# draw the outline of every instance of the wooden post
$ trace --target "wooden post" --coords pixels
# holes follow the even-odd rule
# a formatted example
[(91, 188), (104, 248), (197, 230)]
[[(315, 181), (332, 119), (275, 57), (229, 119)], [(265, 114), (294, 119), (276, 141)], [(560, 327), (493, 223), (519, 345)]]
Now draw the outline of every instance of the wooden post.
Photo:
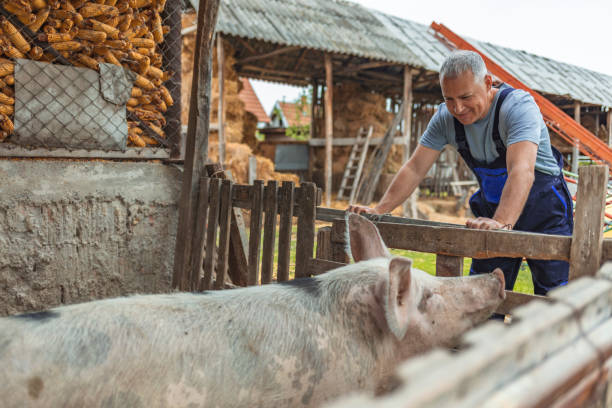
[(298, 214), (297, 237), (296, 259), (295, 278), (305, 277), (309, 275), (309, 269), (310, 261), (313, 257), (315, 234), (316, 203), (317, 187), (312, 183), (303, 183), (301, 187), (302, 195), (299, 204), (300, 210)]
[(248, 183), (249, 185), (253, 185), (255, 179), (256, 181), (257, 177), (257, 165), (256, 156), (252, 155), (250, 156), (249, 156), (247, 173)]
[(226, 179), (222, 181), (220, 197), (220, 203), (219, 224), (220, 228), (219, 241), (218, 262), (216, 270), (217, 272), (216, 279), (214, 283), (214, 289), (223, 289), (225, 279), (228, 269), (229, 248), (232, 204), (232, 182)]
[(332, 260), (332, 253), (331, 230), (331, 226), (326, 226), (318, 229), (317, 236), (316, 259)]
[(249, 247), (248, 262), (248, 285), (256, 285), (259, 283), (260, 267), (259, 269), (260, 254), (261, 232), (262, 228), (264, 183), (262, 180), (256, 180), (251, 188), (251, 202), (250, 225)]
[(325, 100), (325, 202), (327, 207), (331, 207), (332, 181), (332, 149), (333, 127), (333, 79), (331, 55), (326, 53), (325, 58), (326, 85)]
[(597, 166), (584, 166), (579, 169), (579, 179), (575, 212), (574, 227), (572, 238), (570, 256), (570, 280), (583, 276), (594, 276), (599, 268), (602, 253), (603, 233), (603, 224), (608, 178), (608, 165), (599, 165)]
[(610, 107), (608, 108), (607, 117), (607, 121), (608, 139), (608, 144), (611, 148), (612, 146), (612, 107)]
[(210, 113), (211, 76), (212, 64), (211, 64), (214, 27), (216, 23), (219, 5), (219, 0), (204, 1), (200, 0), (199, 6), (192, 86), (184, 167), (179, 206), (179, 214), (175, 248), (172, 286), (181, 290), (188, 289), (191, 269), (188, 264), (191, 259), (192, 243), (194, 236), (195, 220), (198, 218), (196, 212), (197, 199), (199, 195), (199, 183), (207, 157)]
[(275, 180), (269, 180), (264, 192), (265, 198), (265, 215), (262, 262), (261, 283), (266, 284), (272, 281), (274, 262), (274, 255), (276, 231), (276, 227), (278, 208), (278, 182)]
[[(572, 147), (572, 172), (576, 174), (578, 173), (579, 161), (579, 154), (580, 154), (578, 146), (578, 140), (575, 140), (575, 144)], [(580, 112), (581, 106), (580, 102), (576, 101), (574, 105), (574, 119), (579, 125), (581, 122), (581, 114)]]
[[(412, 121), (412, 108), (413, 104), (412, 85), (412, 77), (411, 68), (407, 64), (404, 68), (404, 80), (403, 95), (404, 117), (403, 136), (406, 140), (404, 146), (403, 159), (404, 164), (409, 158), (411, 153)], [(408, 200), (403, 203), (403, 217), (417, 218), (417, 207), (416, 202), (418, 195), (418, 186), (411, 195)]]
[[(310, 136), (311, 140), (317, 137), (316, 126), (316, 112), (318, 101), (318, 85), (316, 81), (312, 81), (311, 113)], [(312, 176), (315, 160), (315, 148), (309, 145), (309, 151), (308, 169), (307, 180), (312, 182)]]
[(208, 210), (208, 201), (209, 183), (210, 179), (207, 177), (202, 177), (200, 181), (200, 189), (198, 203), (198, 208), (196, 221), (195, 232), (193, 243), (193, 250), (191, 256), (191, 281), (189, 289), (193, 291), (199, 290), (201, 278), (200, 277), (201, 271), (203, 264), (203, 253), (205, 245), (205, 229)]
[(225, 117), (224, 104), (224, 56), (223, 39), (221, 33), (217, 33), (217, 54), (218, 88), (219, 93), (218, 102), (218, 140), (219, 162), (223, 167), (225, 161), (225, 151), (224, 122)]
[(293, 182), (287, 181), (283, 181), (280, 191), (279, 210), (280, 216), (278, 252), (278, 258), (277, 281), (280, 282), (287, 281), (289, 277), (290, 253), (292, 229), (293, 217), (294, 195), (294, 186)]
[(436, 276), (447, 277), (455, 277), (463, 275), (463, 257), (455, 256), (449, 256), (437, 254), (436, 257)]
[(210, 207), (208, 215), (208, 221), (206, 237), (206, 255), (204, 265), (204, 276), (200, 290), (209, 290), (212, 286), (212, 278), (215, 267), (216, 255), (217, 229), (219, 217), (220, 203), (220, 199), (221, 179), (213, 178), (210, 182), (209, 194), (210, 198)]

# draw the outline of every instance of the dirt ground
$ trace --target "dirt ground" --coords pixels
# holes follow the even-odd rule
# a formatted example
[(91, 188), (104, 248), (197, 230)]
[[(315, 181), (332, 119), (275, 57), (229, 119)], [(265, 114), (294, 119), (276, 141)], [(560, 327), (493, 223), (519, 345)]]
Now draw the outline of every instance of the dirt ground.
[[(417, 202), (418, 210), (424, 216), (423, 218), (431, 221), (448, 223), (464, 225), (467, 218), (466, 207), (458, 203), (458, 199), (454, 197), (443, 198), (431, 197), (420, 197)], [(332, 199), (332, 208), (345, 210), (348, 206), (348, 201)], [(400, 206), (391, 213), (396, 216), (402, 216), (402, 208)], [(371, 206), (377, 205), (374, 201)]]

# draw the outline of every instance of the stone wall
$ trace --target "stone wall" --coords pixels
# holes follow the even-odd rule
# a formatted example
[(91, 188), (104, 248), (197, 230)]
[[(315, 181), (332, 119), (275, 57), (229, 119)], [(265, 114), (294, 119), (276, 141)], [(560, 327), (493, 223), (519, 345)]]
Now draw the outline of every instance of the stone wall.
[(180, 187), (180, 171), (174, 167), (156, 163), (141, 163), (45, 160), (0, 160), (0, 315), (36, 310), (59, 305), (135, 293), (170, 292)]

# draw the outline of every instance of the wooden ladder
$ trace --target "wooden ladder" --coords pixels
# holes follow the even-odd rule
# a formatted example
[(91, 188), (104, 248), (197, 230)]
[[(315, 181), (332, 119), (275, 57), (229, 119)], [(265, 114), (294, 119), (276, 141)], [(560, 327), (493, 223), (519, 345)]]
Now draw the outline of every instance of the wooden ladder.
[[(364, 127), (360, 127), (355, 143), (352, 148), (342, 179), (337, 199), (349, 199), (349, 205), (353, 204), (355, 197), (359, 181), (363, 168), (369, 144), (373, 130), (371, 125), (367, 131), (366, 131)], [(349, 195), (346, 194), (350, 191)]]

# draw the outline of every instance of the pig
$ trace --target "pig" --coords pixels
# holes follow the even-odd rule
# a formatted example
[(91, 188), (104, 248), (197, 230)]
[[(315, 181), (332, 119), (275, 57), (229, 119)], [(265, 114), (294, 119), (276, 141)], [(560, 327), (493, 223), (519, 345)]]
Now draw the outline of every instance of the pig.
[(432, 348), (450, 344), (457, 335), (489, 316), (505, 297), (502, 271), (467, 278), (438, 278), (413, 268), (410, 259), (390, 255), (375, 225), (359, 215), (350, 214), (347, 219), (350, 250), (355, 263), (315, 277), (255, 287), (214, 292), (141, 295), (89, 302), (0, 319), (0, 400), (5, 408), (42, 407), (314, 407), (351, 391), (374, 391), (388, 382), (400, 361)]

